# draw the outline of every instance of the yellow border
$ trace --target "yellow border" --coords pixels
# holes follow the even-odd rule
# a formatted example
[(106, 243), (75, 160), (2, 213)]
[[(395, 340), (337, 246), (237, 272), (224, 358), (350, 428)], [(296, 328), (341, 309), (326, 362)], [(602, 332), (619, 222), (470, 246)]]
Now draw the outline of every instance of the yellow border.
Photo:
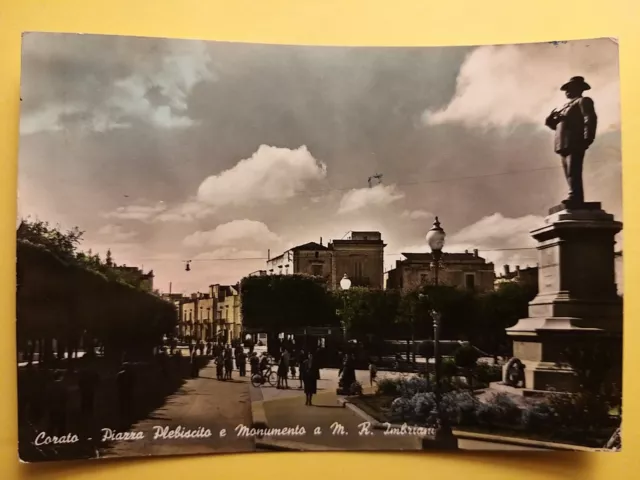
[[(640, 362), (640, 349), (634, 347), (634, 340), (640, 337), (640, 299), (634, 295), (640, 279), (640, 254), (640, 190), (634, 182), (639, 171), (640, 145), (640, 125), (638, 105), (640, 78), (638, 20), (640, 16), (640, 3), (636, 0), (390, 0), (0, 0), (0, 155), (2, 170), (0, 177), (0, 279), (4, 288), (0, 291), (3, 325), (0, 346), (2, 373), (0, 377), (0, 454), (2, 478), (90, 479), (215, 477), (220, 478), (248, 477), (273, 478), (321, 478), (332, 475), (348, 478), (472, 478), (476, 479), (637, 478), (640, 443), (638, 409), (633, 408), (640, 393), (640, 381), (634, 373)], [(507, 43), (613, 36), (620, 39), (622, 86), (626, 300), (625, 309), (625, 429), (623, 453), (481, 454), (448, 455), (428, 454), (370, 454), (328, 453), (241, 455), (32, 466), (18, 465), (15, 425), (14, 310), (15, 186), (19, 112), (20, 39), (21, 31), (59, 31), (273, 43), (352, 45), (445, 45)]]

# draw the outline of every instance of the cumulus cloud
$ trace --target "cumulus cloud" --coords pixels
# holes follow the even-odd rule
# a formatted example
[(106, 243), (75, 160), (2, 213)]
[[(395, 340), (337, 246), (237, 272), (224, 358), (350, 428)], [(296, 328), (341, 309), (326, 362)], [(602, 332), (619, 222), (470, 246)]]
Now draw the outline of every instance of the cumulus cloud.
[(219, 225), (212, 230), (206, 231), (197, 231), (184, 238), (183, 244), (188, 247), (203, 247), (207, 246), (220, 247), (235, 247), (251, 245), (267, 245), (273, 243), (277, 243), (281, 241), (280, 237), (269, 229), (267, 225), (258, 221), (244, 219), (242, 220), (234, 220), (230, 222)]
[(401, 214), (401, 218), (408, 218), (406, 219), (417, 221), (417, 220), (434, 219), (435, 217), (433, 214), (424, 210), (404, 210)]
[(261, 145), (251, 157), (240, 161), (233, 167), (218, 174), (210, 176), (203, 181), (198, 190), (198, 200), (211, 206), (242, 206), (259, 204), (261, 202), (270, 202), (277, 203), (285, 201), (306, 188), (312, 182), (321, 180), (326, 177), (327, 170), (325, 164), (315, 159), (305, 145), (296, 149), (282, 148), (265, 145)]
[[(23, 113), (21, 121), (21, 134), (27, 135), (36, 132), (76, 129), (103, 132), (119, 128), (129, 128), (136, 122), (142, 122), (161, 129), (185, 128), (196, 124), (187, 114), (187, 99), (194, 86), (200, 81), (214, 81), (218, 78), (212, 68), (212, 62), (204, 44), (200, 42), (178, 42), (165, 42), (165, 50), (156, 55), (145, 55), (126, 67), (124, 61), (113, 68), (114, 72), (126, 68), (118, 78), (112, 79), (106, 84), (101, 84), (104, 66), (95, 64), (82, 59), (82, 68), (94, 68), (87, 72), (83, 81), (90, 83), (95, 94), (88, 98), (75, 89), (66, 90), (63, 98), (52, 98), (42, 94), (41, 102), (36, 105), (29, 103), (29, 109)], [(66, 46), (62, 38), (31, 34), (24, 39), (24, 54), (36, 54), (44, 49), (49, 52), (53, 65), (65, 54), (57, 50)], [(93, 36), (86, 36), (86, 44), (93, 44), (103, 40)], [(43, 42), (52, 41), (53, 45), (47, 50)], [(82, 48), (72, 54), (82, 55)]]
[(368, 207), (382, 207), (404, 198), (404, 193), (398, 190), (395, 185), (384, 185), (380, 184), (370, 188), (353, 189), (345, 193), (340, 202), (338, 210), (338, 214), (352, 213)]
[(154, 221), (165, 222), (188, 222), (205, 218), (215, 213), (216, 209), (202, 203), (196, 200), (191, 200), (182, 204), (166, 209), (155, 216)]
[(535, 124), (543, 128), (544, 119), (552, 109), (562, 105), (567, 101), (559, 87), (571, 77), (579, 75), (584, 77), (593, 89), (585, 93), (594, 99), (599, 119), (600, 132), (620, 129), (618, 45), (610, 40), (592, 40), (554, 44), (532, 44), (478, 47), (468, 55), (459, 72), (455, 94), (449, 103), (441, 110), (424, 112), (423, 121), (428, 124), (460, 123), (473, 127), (513, 127), (523, 123)]
[[(528, 215), (515, 218), (506, 217), (499, 213), (494, 213), (452, 234), (448, 235), (445, 246), (444, 252), (456, 253), (478, 249), (480, 256), (495, 264), (497, 268), (507, 264), (511, 265), (532, 266), (537, 264), (537, 252), (535, 248), (537, 243), (531, 236), (531, 231), (544, 225), (544, 216)], [(404, 252), (425, 252), (429, 250), (425, 243), (421, 245), (405, 247)]]
[(159, 214), (167, 210), (167, 207), (164, 202), (157, 202), (156, 204), (150, 205), (131, 205), (119, 207), (114, 212), (109, 212), (103, 215), (106, 218), (129, 220), (149, 221), (156, 217)]
[(127, 230), (123, 227), (119, 225), (113, 224), (107, 224), (100, 228), (97, 233), (100, 235), (117, 242), (121, 242), (132, 239), (138, 235), (138, 233), (134, 231)]

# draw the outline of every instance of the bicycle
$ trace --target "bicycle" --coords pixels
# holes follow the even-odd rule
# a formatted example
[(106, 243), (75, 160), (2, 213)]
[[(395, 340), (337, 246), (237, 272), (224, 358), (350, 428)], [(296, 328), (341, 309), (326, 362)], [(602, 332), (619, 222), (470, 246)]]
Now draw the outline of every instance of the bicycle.
[(270, 386), (275, 387), (277, 383), (277, 376), (275, 372), (269, 366), (266, 370), (256, 373), (251, 376), (251, 384), (256, 388), (268, 383)]

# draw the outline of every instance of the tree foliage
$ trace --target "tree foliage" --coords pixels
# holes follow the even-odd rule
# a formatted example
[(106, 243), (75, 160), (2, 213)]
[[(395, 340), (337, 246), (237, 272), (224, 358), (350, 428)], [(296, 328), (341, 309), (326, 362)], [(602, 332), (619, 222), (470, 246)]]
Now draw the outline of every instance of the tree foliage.
[(174, 332), (177, 316), (174, 305), (140, 288), (139, 283), (126, 281), (109, 254), (109, 264), (102, 261), (99, 255), (78, 250), (83, 234), (77, 227), (66, 232), (45, 222), (23, 220), (18, 228), (17, 259), (17, 319), (18, 339), (20, 346), (39, 344), (47, 357), (47, 353), (52, 354), (52, 340), (57, 340), (59, 354), (67, 348), (71, 351), (79, 346), (80, 341), (102, 343), (105, 347), (105, 353), (148, 351), (151, 346), (158, 344), (163, 335)]
[(317, 277), (295, 274), (297, 275), (277, 275), (245, 277), (241, 282), (243, 324), (247, 327), (277, 333), (304, 326), (313, 326), (336, 325), (336, 305), (334, 300), (328, 292), (324, 280)]

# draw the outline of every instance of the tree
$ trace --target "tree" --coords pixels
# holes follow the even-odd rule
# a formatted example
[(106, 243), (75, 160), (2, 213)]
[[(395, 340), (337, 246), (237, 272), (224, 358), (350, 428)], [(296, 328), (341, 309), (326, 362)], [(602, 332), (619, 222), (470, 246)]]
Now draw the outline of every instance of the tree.
[(274, 275), (243, 278), (241, 282), (243, 323), (246, 327), (264, 332), (269, 335), (268, 345), (270, 349), (276, 345), (275, 336), (279, 333), (298, 329), (310, 326), (338, 326), (335, 301), (328, 291), (325, 281), (318, 277), (296, 274), (294, 275)]
[(479, 295), (476, 301), (477, 305), (477, 320), (472, 330), (473, 344), (484, 350), (496, 354), (504, 354), (510, 347), (510, 342), (505, 329), (516, 324), (519, 319), (524, 318), (528, 315), (528, 304), (536, 295), (535, 287), (514, 282), (507, 282), (499, 285), (496, 290)]
[(464, 344), (455, 351), (454, 356), (455, 364), (464, 371), (467, 378), (467, 383), (470, 389), (473, 389), (473, 371), (477, 364), (477, 362), (480, 356), (478, 350), (469, 344)]

